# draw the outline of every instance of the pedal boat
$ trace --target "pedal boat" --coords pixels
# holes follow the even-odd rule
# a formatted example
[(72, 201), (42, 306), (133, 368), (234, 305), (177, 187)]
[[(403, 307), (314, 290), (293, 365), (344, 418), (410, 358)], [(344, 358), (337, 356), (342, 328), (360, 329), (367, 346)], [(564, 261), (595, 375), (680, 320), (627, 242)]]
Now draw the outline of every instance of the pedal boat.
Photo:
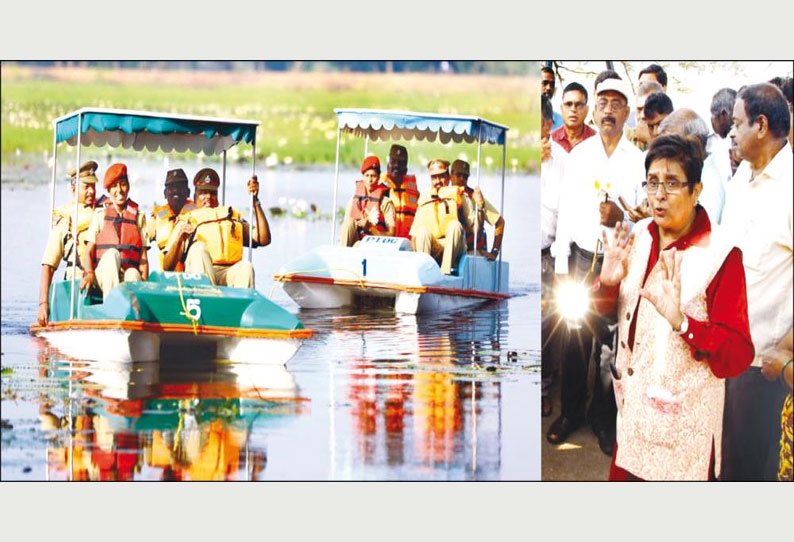
[[(337, 246), (336, 221), (332, 222), (331, 245), (323, 245), (288, 262), (274, 276), (274, 280), (282, 283), (283, 289), (302, 309), (327, 309), (348, 306), (385, 306), (406, 314), (443, 312), (508, 298), (509, 266), (500, 256), (494, 262), (471, 251), (461, 257), (451, 275), (443, 275), (437, 262), (429, 255), (412, 251), (410, 242), (407, 238), (366, 236), (354, 247)], [(501, 210), (504, 208), (505, 147), (507, 127), (479, 117), (365, 109), (335, 109), (338, 125), (333, 209), (337, 209), (340, 140), (342, 131), (365, 138), (364, 155), (368, 154), (368, 140), (415, 139), (442, 142), (477, 143), (477, 163), (476, 186), (479, 186), (480, 175), (479, 166), (482, 143), (502, 145)]]
[[(146, 281), (120, 284), (103, 300), (100, 292), (79, 292), (79, 280), (53, 281), (50, 288), (50, 312), (48, 326), (30, 325), (31, 334), (42, 337), (64, 354), (73, 358), (98, 361), (134, 362), (159, 360), (162, 347), (190, 350), (195, 347), (218, 358), (237, 362), (283, 365), (292, 357), (302, 342), (313, 335), (293, 315), (255, 290), (214, 286), (204, 274), (152, 271)], [(58, 143), (64, 142), (77, 148), (77, 164), (81, 163), (81, 147), (91, 145), (183, 152), (188, 151), (223, 156), (220, 197), (225, 202), (226, 150), (241, 142), (251, 143), (254, 157), (257, 121), (243, 121), (139, 111), (84, 108), (53, 120), (54, 135), (51, 210), (55, 208), (55, 188)], [(72, 266), (77, 252), (72, 251)], [(247, 256), (251, 260), (251, 245)], [(75, 211), (78, 206), (75, 192)]]

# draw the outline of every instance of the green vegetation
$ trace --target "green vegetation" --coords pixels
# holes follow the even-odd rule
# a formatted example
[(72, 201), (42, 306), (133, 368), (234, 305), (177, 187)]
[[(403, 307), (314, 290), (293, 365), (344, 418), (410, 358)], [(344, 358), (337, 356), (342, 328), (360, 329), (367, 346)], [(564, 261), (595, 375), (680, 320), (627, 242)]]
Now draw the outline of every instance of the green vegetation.
[[(4, 67), (2, 82), (2, 157), (4, 164), (19, 154), (39, 157), (52, 150), (51, 120), (70, 111), (86, 106), (147, 110), (222, 117), (260, 120), (262, 124), (258, 133), (257, 158), (269, 165), (329, 165), (335, 161), (336, 119), (332, 109), (342, 107), (364, 107), (478, 115), (509, 126), (508, 139), (507, 171), (536, 170), (539, 159), (539, 110), (536, 93), (530, 92), (530, 81), (527, 77), (464, 76), (444, 74), (270, 74), (266, 76), (220, 72), (155, 72), (126, 70), (122, 71), (81, 69), (62, 70), (29, 70), (17, 67)], [(412, 141), (407, 144), (413, 168), (419, 167), (423, 160), (439, 156), (453, 159), (464, 152), (471, 161), (476, 159), (476, 145), (451, 145), (448, 152), (437, 144)], [(364, 148), (364, 140), (344, 135), (340, 151), (342, 164), (357, 166)], [(483, 146), (483, 164), (486, 169), (497, 169), (501, 162), (501, 149)], [(372, 142), (368, 148), (384, 160), (391, 142)], [(250, 159), (250, 147), (242, 146), (229, 153), (232, 160)]]

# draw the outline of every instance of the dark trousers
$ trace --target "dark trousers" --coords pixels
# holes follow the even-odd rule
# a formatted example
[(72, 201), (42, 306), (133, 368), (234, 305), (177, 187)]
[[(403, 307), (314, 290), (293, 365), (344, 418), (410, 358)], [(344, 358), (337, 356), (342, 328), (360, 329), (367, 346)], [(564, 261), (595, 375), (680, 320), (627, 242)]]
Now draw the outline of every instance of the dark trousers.
[(542, 396), (547, 396), (553, 380), (553, 376), (557, 363), (561, 356), (563, 345), (563, 334), (565, 322), (561, 321), (559, 314), (554, 308), (554, 259), (546, 248), (541, 254), (541, 329), (542, 347), (541, 362)]
[(780, 446), (780, 415), (788, 390), (779, 380), (769, 381), (762, 374), (760, 368), (751, 367), (740, 376), (726, 380), (726, 393), (723, 423), (722, 455), (720, 479), (726, 481), (766, 480), (771, 481), (777, 480)]
[[(602, 341), (609, 338), (605, 335), (606, 324), (601, 316), (589, 312), (579, 329), (572, 329), (563, 322), (564, 336), (564, 347), (561, 359), (561, 409), (564, 416), (576, 420), (584, 419), (587, 405), (587, 379), (589, 363), (592, 358), (595, 365), (595, 380), (589, 414), (590, 421), (593, 427), (614, 430), (617, 410), (612, 382), (602, 379), (600, 367)], [(569, 280), (576, 280), (591, 289), (595, 277), (600, 273), (602, 258), (598, 257), (593, 268), (593, 253), (582, 250), (573, 243), (569, 260)]]

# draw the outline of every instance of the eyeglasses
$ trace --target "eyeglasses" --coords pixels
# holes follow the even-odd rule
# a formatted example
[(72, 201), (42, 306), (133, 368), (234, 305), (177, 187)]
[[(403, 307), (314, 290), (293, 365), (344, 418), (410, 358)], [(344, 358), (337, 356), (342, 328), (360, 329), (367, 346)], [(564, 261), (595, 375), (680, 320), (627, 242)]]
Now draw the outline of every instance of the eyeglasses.
[(643, 189), (649, 194), (656, 194), (660, 186), (664, 187), (665, 194), (677, 194), (686, 186), (691, 183), (671, 180), (661, 183), (656, 180), (650, 180), (652, 181), (642, 182)]
[(565, 108), (579, 110), (583, 109), (586, 107), (586, 103), (582, 102), (577, 102), (567, 101), (562, 104)]
[(626, 104), (620, 101), (611, 101), (601, 100), (596, 103), (597, 110), (604, 111), (608, 108), (615, 112), (619, 112), (628, 106)]

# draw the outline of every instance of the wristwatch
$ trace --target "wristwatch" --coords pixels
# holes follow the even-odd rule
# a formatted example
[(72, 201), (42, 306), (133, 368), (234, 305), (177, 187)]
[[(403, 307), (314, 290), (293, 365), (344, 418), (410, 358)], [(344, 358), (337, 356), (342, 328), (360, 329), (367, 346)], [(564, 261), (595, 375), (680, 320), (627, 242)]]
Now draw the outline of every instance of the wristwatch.
[(681, 323), (679, 330), (674, 330), (680, 335), (684, 335), (688, 330), (689, 323), (686, 314), (683, 314), (683, 319)]

